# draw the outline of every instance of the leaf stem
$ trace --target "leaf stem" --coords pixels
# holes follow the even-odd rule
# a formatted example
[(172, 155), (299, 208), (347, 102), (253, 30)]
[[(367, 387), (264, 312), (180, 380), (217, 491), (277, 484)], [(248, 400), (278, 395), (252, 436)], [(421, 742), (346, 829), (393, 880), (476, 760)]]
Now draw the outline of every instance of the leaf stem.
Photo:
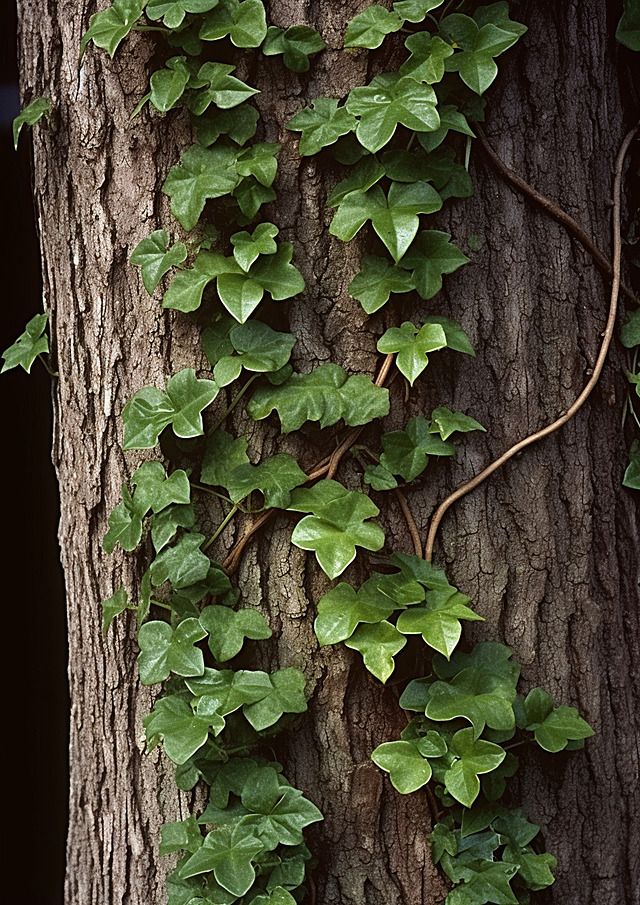
[(236, 514), (239, 508), (237, 504), (234, 504), (229, 512), (212, 535), (207, 541), (202, 548), (203, 552), (206, 550), (212, 545)]
[(48, 364), (45, 358), (42, 354), (38, 354), (38, 358), (41, 362), (49, 375), (53, 378), (59, 378), (59, 372), (52, 370)]
[(207, 432), (208, 437), (222, 426), (229, 415), (234, 409), (260, 374), (256, 373), (250, 377), (235, 395), (221, 416)]

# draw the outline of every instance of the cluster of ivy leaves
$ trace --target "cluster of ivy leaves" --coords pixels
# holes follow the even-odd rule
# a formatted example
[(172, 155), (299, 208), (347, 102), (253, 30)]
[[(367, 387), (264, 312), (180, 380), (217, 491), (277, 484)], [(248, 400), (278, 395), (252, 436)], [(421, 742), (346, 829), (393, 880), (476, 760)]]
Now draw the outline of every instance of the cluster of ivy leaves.
[[(362, 466), (362, 489), (354, 490), (331, 478), (311, 481), (294, 457), (283, 452), (253, 463), (247, 439), (228, 433), (225, 419), (240, 401), (254, 421), (271, 418), (285, 435), (313, 422), (321, 429), (361, 426), (389, 415), (389, 391), (364, 374), (351, 374), (335, 363), (297, 374), (290, 363), (296, 337), (253, 316), (266, 299), (283, 302), (305, 290), (289, 242), (278, 241), (278, 227), (261, 216), (262, 205), (274, 201), (279, 145), (257, 139), (260, 115), (251, 100), (260, 92), (234, 75), (235, 50), (281, 56), (285, 67), (303, 73), (325, 43), (311, 27), (268, 27), (262, 0), (118, 0), (92, 17), (81, 48), (92, 42), (112, 55), (131, 31), (148, 31), (166, 38), (166, 57), (134, 111), (137, 115), (148, 105), (161, 116), (181, 106), (192, 116), (195, 140), (168, 173), (163, 188), (182, 232), (174, 240), (164, 228), (149, 234), (131, 253), (145, 289), (167, 309), (198, 317), (210, 372), (202, 377), (189, 367), (169, 377), (164, 387), (142, 387), (123, 408), (125, 450), (176, 450), (169, 472), (163, 460), (144, 461), (122, 488), (122, 499), (111, 513), (103, 547), (131, 552), (143, 544), (154, 552), (134, 604), (123, 587), (103, 602), (103, 629), (127, 609), (137, 616), (141, 683), (164, 687), (145, 723), (148, 748), (161, 744), (175, 766), (178, 788), (189, 790), (202, 780), (210, 789), (204, 813), (163, 827), (161, 853), (179, 856), (168, 883), (169, 905), (291, 905), (302, 900), (311, 857), (302, 834), (322, 817), (316, 806), (287, 782), (269, 750), (273, 735), (290, 727), (307, 708), (304, 675), (295, 665), (269, 672), (245, 668), (249, 643), (268, 639), (272, 632), (261, 611), (242, 603), (228, 576), (207, 552), (237, 513), (276, 508), (299, 516), (290, 540), (311, 553), (330, 580), (339, 578), (361, 550), (378, 553), (386, 543), (373, 496), (420, 479), (431, 458), (454, 456), (453, 436), (484, 429), (472, 416), (442, 406), (380, 437), (380, 453), (365, 446), (353, 448)], [(464, 653), (459, 647), (463, 622), (481, 618), (442, 572), (418, 557), (389, 553), (358, 589), (341, 580), (318, 603), (315, 631), (320, 645), (342, 643), (360, 654), (365, 668), (383, 684), (394, 674), (396, 658), (406, 646), (424, 643), (424, 674), (408, 683), (399, 703), (412, 717), (399, 740), (385, 741), (371, 755), (403, 795), (430, 783), (444, 811), (432, 834), (433, 855), (453, 885), (446, 905), (526, 903), (530, 893), (553, 883), (554, 856), (540, 852), (536, 826), (501, 800), (519, 763), (509, 748), (531, 741), (550, 753), (577, 748), (593, 732), (573, 707), (557, 706), (542, 688), (518, 695), (519, 668), (504, 645), (483, 643)], [(436, 299), (446, 277), (469, 261), (449, 235), (425, 221), (449, 199), (468, 197), (473, 191), (466, 165), (475, 120), (483, 118), (483, 94), (497, 76), (496, 61), (527, 29), (509, 18), (508, 3), (460, 3), (453, 14), (443, 0), (396, 0), (391, 9), (373, 4), (347, 24), (344, 47), (376, 49), (391, 35), (408, 51), (398, 71), (377, 74), (368, 85), (352, 89), (346, 99), (318, 98), (289, 122), (303, 156), (330, 153), (346, 170), (326, 201), (335, 211), (329, 232), (345, 242), (367, 227), (370, 247), (348, 291), (369, 315), (399, 300), (403, 309)], [(438, 313), (417, 321), (400, 319), (377, 340), (410, 388), (423, 375), (432, 354), (443, 349), (475, 354), (463, 327)], [(47, 353), (46, 315), (39, 315), (5, 356), (5, 368), (20, 364), (28, 370), (36, 356)], [(216, 497), (224, 513), (211, 536), (199, 531), (195, 494)], [(21, 121), (34, 122), (47, 111), (41, 104)], [(177, 461), (188, 449), (189, 465)]]

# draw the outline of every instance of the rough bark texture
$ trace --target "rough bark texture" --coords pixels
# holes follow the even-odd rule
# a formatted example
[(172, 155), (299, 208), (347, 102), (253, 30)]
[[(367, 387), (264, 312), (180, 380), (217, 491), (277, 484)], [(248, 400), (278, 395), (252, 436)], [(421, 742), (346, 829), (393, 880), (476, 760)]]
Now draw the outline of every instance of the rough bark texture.
[[(73, 0), (19, 0), (23, 83), (26, 99), (45, 92), (55, 108), (48, 125), (34, 134), (35, 192), (42, 245), (46, 304), (52, 308), (60, 380), (56, 383), (54, 456), (61, 487), (60, 540), (68, 594), (71, 700), (71, 808), (66, 905), (161, 905), (164, 869), (155, 852), (159, 825), (185, 810), (163, 757), (140, 752), (141, 716), (149, 709), (150, 694), (137, 686), (132, 629), (116, 628), (105, 642), (100, 632), (98, 603), (123, 580), (134, 585), (134, 568), (100, 549), (107, 514), (119, 497), (121, 481), (138, 463), (120, 450), (122, 406), (134, 391), (197, 361), (197, 334), (184, 318), (165, 313), (145, 293), (127, 258), (132, 247), (154, 227), (172, 225), (158, 188), (189, 136), (183, 117), (128, 119), (145, 88), (155, 46), (139, 34), (128, 41), (114, 61), (91, 49), (79, 64), (78, 44), (95, 4)], [(523, 663), (526, 683), (544, 683), (562, 702), (578, 704), (599, 731), (582, 754), (525, 759), (518, 791), (560, 860), (559, 881), (547, 901), (564, 905), (638, 905), (638, 847), (638, 526), (632, 494), (620, 488), (625, 446), (619, 427), (625, 385), (616, 350), (591, 401), (572, 424), (507, 467), (446, 518), (436, 556), (487, 619), (474, 636), (507, 640)], [(423, 529), (435, 501), (523, 435), (551, 419), (576, 396), (595, 357), (606, 309), (606, 286), (585, 255), (558, 227), (503, 185), (475, 150), (471, 168), (478, 190), (473, 199), (450, 205), (442, 219), (459, 242), (479, 245), (471, 265), (447, 281), (445, 292), (427, 309), (459, 318), (476, 343), (475, 363), (444, 357), (406, 407), (398, 387), (388, 428), (442, 403), (470, 412), (488, 426), (487, 434), (464, 444), (457, 464), (438, 465), (409, 500)], [(324, 810), (327, 820), (310, 838), (319, 856), (316, 901), (325, 905), (431, 905), (442, 901), (444, 887), (429, 861), (427, 802), (419, 795), (401, 799), (368, 760), (374, 744), (396, 736), (403, 722), (392, 690), (383, 690), (364, 675), (354, 656), (336, 649), (318, 650), (312, 632), (314, 603), (325, 584), (309, 559), (289, 545), (290, 521), (282, 518), (249, 547), (238, 576), (245, 592), (262, 600), (280, 637), (268, 656), (304, 667), (315, 694), (298, 734), (279, 750), (290, 777)], [(610, 169), (625, 126), (616, 73), (611, 12), (598, 0), (545, 4), (533, 1), (514, 4), (514, 15), (531, 28), (516, 50), (503, 57), (498, 87), (491, 92), (487, 130), (501, 156), (542, 191), (557, 199), (608, 249)], [(266, 139), (283, 141), (276, 221), (292, 240), (309, 288), (289, 307), (300, 367), (332, 360), (358, 371), (374, 371), (375, 336), (393, 314), (367, 320), (346, 291), (361, 250), (329, 238), (323, 200), (334, 176), (297, 157), (295, 141), (282, 124), (313, 95), (342, 95), (367, 77), (367, 55), (327, 51), (304, 78), (290, 75), (274, 60), (250, 73), (263, 90), (259, 103), (267, 117)], [(272, 2), (272, 22), (314, 24), (337, 49), (345, 21), (365, 3)], [(403, 521), (392, 504), (384, 517), (390, 546), (411, 549)], [(272, 449), (275, 435), (238, 417), (256, 452)], [(310, 433), (304, 464), (316, 458)]]

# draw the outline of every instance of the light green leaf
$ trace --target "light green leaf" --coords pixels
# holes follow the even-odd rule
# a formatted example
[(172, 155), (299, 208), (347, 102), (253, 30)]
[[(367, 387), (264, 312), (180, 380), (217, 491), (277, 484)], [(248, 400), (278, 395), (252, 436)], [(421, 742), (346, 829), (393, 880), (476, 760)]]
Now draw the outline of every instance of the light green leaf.
[(174, 30), (181, 26), (187, 13), (201, 14), (207, 12), (217, 6), (219, 0), (147, 0), (145, 11), (146, 15), (150, 20), (155, 21), (162, 19), (166, 28)]
[(385, 354), (396, 353), (395, 363), (398, 369), (412, 385), (428, 365), (428, 353), (446, 347), (446, 336), (441, 326), (428, 323), (419, 328), (410, 322), (405, 322), (398, 328), (389, 328), (378, 341), (377, 350)]
[(143, 720), (148, 744), (152, 746), (162, 739), (167, 756), (176, 764), (183, 764), (205, 744), (209, 736), (210, 720), (195, 715), (184, 699), (176, 695), (164, 696), (156, 701), (153, 711)]
[(233, 658), (239, 653), (243, 646), (245, 637), (254, 640), (263, 640), (271, 637), (272, 633), (263, 615), (256, 610), (247, 608), (235, 611), (223, 606), (208, 606), (203, 609), (200, 616), (200, 623), (208, 635), (208, 645), (216, 661), (221, 663)]
[(231, 243), (234, 249), (233, 254), (236, 261), (243, 271), (248, 271), (253, 263), (257, 260), (260, 255), (276, 254), (278, 246), (274, 240), (280, 231), (273, 223), (260, 223), (251, 234), (245, 231), (237, 232), (231, 236)]
[(380, 745), (373, 751), (371, 758), (378, 767), (390, 774), (390, 779), (395, 789), (402, 794), (409, 794), (416, 791), (426, 785), (431, 778), (432, 770), (428, 760), (421, 755), (416, 745), (409, 741), (392, 741)]
[(371, 153), (375, 153), (388, 143), (394, 134), (398, 125), (403, 125), (416, 132), (436, 131), (441, 125), (437, 110), (437, 98), (432, 88), (411, 78), (397, 75), (386, 74), (374, 78), (368, 87), (353, 88), (346, 103), (346, 111), (360, 118), (355, 131), (359, 142)]
[(446, 657), (450, 657), (458, 643), (461, 635), (460, 620), (477, 621), (483, 619), (468, 606), (470, 599), (453, 588), (429, 591), (426, 596), (426, 607), (414, 607), (400, 615), (397, 624), (398, 630), (404, 634), (421, 634), (425, 643)]
[(89, 28), (81, 40), (81, 52), (84, 53), (89, 42), (93, 41), (96, 46), (107, 51), (110, 57), (113, 57), (120, 43), (130, 32), (142, 14), (145, 5), (145, 0), (113, 0), (111, 6), (91, 16)]
[(185, 151), (179, 163), (170, 170), (163, 186), (163, 192), (171, 198), (171, 211), (186, 231), (194, 228), (203, 212), (206, 201), (231, 193), (238, 186), (239, 178), (236, 169), (236, 160), (237, 152), (231, 147), (219, 145), (209, 149), (194, 145)]
[(436, 230), (423, 230), (418, 235), (407, 252), (402, 262), (402, 267), (412, 271), (413, 282), (421, 297), (427, 300), (435, 296), (442, 288), (442, 275), (454, 272), (470, 260), (452, 243), (450, 235), (444, 232)]
[(273, 672), (269, 677), (271, 687), (267, 694), (259, 700), (244, 706), (243, 711), (245, 716), (254, 729), (261, 731), (271, 727), (285, 714), (297, 714), (307, 711), (307, 701), (304, 693), (305, 679), (303, 673), (296, 668), (290, 667)]
[(310, 66), (309, 56), (324, 50), (326, 46), (325, 42), (315, 29), (304, 25), (295, 25), (284, 30), (274, 26), (270, 26), (261, 52), (266, 56), (282, 54), (285, 66), (290, 70), (296, 72), (305, 72), (309, 70)]
[(276, 409), (279, 416), (283, 433), (289, 433), (300, 428), (305, 421), (318, 421), (323, 428), (334, 424), (342, 418), (349, 427), (367, 423), (375, 418), (384, 417), (389, 412), (389, 398), (387, 390), (375, 386), (370, 378), (364, 375), (348, 375), (339, 365), (327, 364), (319, 367), (307, 374), (294, 374), (280, 386), (259, 388), (247, 405), (247, 411), (254, 420), (264, 419)]
[(240, 465), (228, 474), (225, 485), (233, 502), (239, 502), (255, 491), (259, 491), (264, 495), (264, 508), (288, 508), (290, 501), (291, 490), (307, 482), (307, 477), (292, 456), (283, 453), (261, 461), (258, 465), (244, 464)]
[(581, 717), (575, 708), (562, 705), (552, 710), (541, 723), (532, 722), (527, 728), (533, 729), (536, 741), (544, 750), (554, 753), (558, 752), (566, 748), (569, 741), (579, 741), (593, 736), (594, 732), (587, 722)]
[(373, 256), (364, 256), (362, 263), (362, 269), (349, 286), (349, 292), (351, 296), (359, 301), (366, 313), (371, 314), (380, 309), (388, 300), (392, 293), (405, 293), (415, 288), (412, 275), (399, 267), (391, 264), (384, 258)]
[(375, 186), (365, 193), (354, 192), (346, 196), (339, 206), (331, 224), (330, 233), (345, 241), (350, 241), (370, 219), (374, 229), (397, 263), (409, 248), (418, 231), (420, 213), (433, 213), (441, 208), (442, 202), (436, 190), (427, 183), (417, 182), (413, 184), (392, 183), (386, 197), (381, 187)]
[(402, 27), (403, 19), (397, 12), (392, 12), (380, 5), (375, 4), (366, 8), (349, 22), (344, 39), (344, 47), (353, 47), (375, 49), (381, 45), (387, 35), (397, 31)]
[(14, 147), (17, 151), (20, 134), (24, 125), (33, 126), (50, 113), (52, 108), (49, 100), (44, 97), (39, 97), (34, 99), (26, 106), (21, 111), (14, 119), (12, 125)]
[(289, 242), (281, 242), (275, 254), (260, 257), (251, 267), (248, 275), (254, 280), (278, 302), (292, 297), (303, 291), (305, 287), (304, 279), (298, 270), (291, 262), (293, 255), (293, 245)]
[(255, 879), (255, 870), (253, 864), (257, 856), (263, 849), (262, 844), (250, 828), (239, 823), (234, 826), (222, 826), (207, 835), (201, 848), (191, 856), (178, 872), (183, 879), (212, 871), (218, 884), (236, 896), (241, 897), (250, 889)]
[(207, 111), (211, 104), (223, 110), (234, 108), (260, 92), (230, 74), (236, 69), (233, 65), (214, 62), (207, 62), (200, 67), (196, 78), (191, 80), (191, 87), (197, 86), (188, 99), (188, 107), (195, 116), (200, 116)]
[(205, 251), (200, 251), (196, 257), (192, 267), (178, 272), (172, 280), (168, 289), (163, 298), (163, 307), (187, 313), (197, 310), (202, 303), (204, 291), (213, 280), (224, 274), (242, 274), (241, 270), (233, 258), (224, 256), (218, 253)]
[(311, 107), (303, 109), (288, 122), (287, 129), (302, 132), (299, 144), (299, 152), (301, 156), (315, 155), (323, 148), (333, 144), (342, 136), (354, 130), (356, 123), (355, 117), (347, 111), (345, 107), (338, 107), (338, 101), (332, 98), (321, 97), (314, 100)]
[(166, 113), (174, 107), (183, 95), (189, 81), (191, 74), (186, 62), (186, 57), (173, 57), (166, 61), (165, 67), (153, 73), (150, 80), (150, 101), (153, 106), (162, 113)]
[(203, 581), (207, 578), (211, 563), (209, 558), (199, 549), (206, 538), (201, 534), (195, 533), (187, 533), (181, 537), (177, 544), (162, 551), (155, 559), (151, 565), (150, 570), (152, 584), (157, 587), (168, 580), (175, 589), (185, 588)]
[(195, 524), (195, 514), (192, 505), (172, 505), (153, 516), (151, 528), (151, 537), (155, 552), (159, 553), (174, 537), (179, 527), (192, 528)]
[(397, 0), (393, 5), (393, 10), (406, 21), (414, 23), (420, 22), (424, 20), (429, 12), (443, 4), (444, 0)]
[(203, 842), (202, 835), (195, 817), (189, 816), (186, 820), (164, 824), (161, 829), (161, 839), (159, 847), (159, 852), (162, 856), (171, 854), (178, 851), (187, 851), (192, 853), (198, 850)]
[(3, 352), (4, 363), (0, 374), (19, 366), (29, 374), (34, 361), (38, 356), (49, 352), (49, 345), (48, 338), (45, 334), (48, 321), (48, 314), (40, 314), (33, 317), (27, 324), (24, 331), (11, 346)]
[(360, 624), (345, 642), (346, 646), (361, 653), (366, 669), (384, 684), (393, 673), (395, 666), (394, 657), (406, 644), (406, 640), (393, 624), (385, 621), (372, 624)]
[(228, 36), (233, 44), (237, 47), (246, 48), (258, 48), (263, 41), (267, 33), (266, 17), (263, 3), (259, 0), (221, 0), (210, 14), (206, 16), (200, 29), (199, 36), (202, 40), (214, 41)]
[(156, 230), (138, 244), (130, 257), (130, 263), (140, 267), (144, 285), (149, 295), (152, 295), (162, 279), (173, 267), (177, 267), (187, 259), (187, 249), (183, 242), (177, 242), (169, 248), (169, 236), (165, 230)]
[(480, 782), (478, 776), (492, 771), (500, 765), (506, 756), (506, 752), (499, 746), (490, 742), (475, 739), (473, 729), (463, 729), (455, 733), (449, 746), (450, 752), (454, 755), (455, 759), (444, 775), (444, 781), (447, 791), (458, 801), (466, 807), (470, 807), (479, 795), (480, 791)]
[(457, 71), (465, 84), (473, 91), (479, 95), (483, 94), (492, 83), (497, 73), (497, 67), (493, 59), (512, 46), (527, 29), (522, 25), (510, 21), (507, 14), (506, 19), (498, 16), (499, 26), (493, 22), (480, 20), (480, 24), (469, 17), (455, 13), (444, 18), (440, 24), (441, 34), (446, 41), (458, 45), (461, 49), (446, 61), (446, 71)]
[(460, 432), (468, 432), (478, 430), (486, 432), (486, 429), (476, 420), (460, 412), (453, 412), (446, 407), (442, 406), (434, 410), (432, 414), (432, 433), (439, 433), (440, 437), (446, 441), (453, 433)]
[(156, 445), (160, 434), (168, 425), (172, 425), (174, 433), (181, 438), (195, 437), (203, 434), (202, 411), (218, 396), (219, 388), (214, 381), (197, 379), (193, 369), (184, 369), (169, 379), (165, 391), (152, 387), (145, 387), (138, 391), (126, 405), (123, 411), (124, 430), (124, 449), (139, 449), (150, 448)]
[(405, 47), (410, 53), (409, 59), (402, 64), (399, 70), (400, 74), (431, 85), (439, 82), (443, 79), (445, 70), (445, 60), (454, 53), (453, 47), (436, 35), (432, 35), (427, 32), (419, 32), (409, 36), (405, 42)]
[(238, 153), (237, 162), (237, 171), (240, 176), (245, 177), (253, 176), (262, 186), (269, 187), (274, 183), (277, 172), (277, 156), (282, 145), (275, 143), (257, 143)]
[(101, 602), (102, 612), (102, 630), (104, 635), (106, 635), (112, 623), (116, 617), (130, 608), (127, 591), (124, 587), (121, 587), (110, 597)]
[(317, 616), (314, 623), (314, 630), (320, 646), (337, 643), (349, 639), (360, 623), (377, 623), (385, 620), (395, 611), (397, 604), (378, 590), (373, 583), (367, 582), (357, 591), (347, 583), (341, 582), (320, 599), (317, 609)]
[(426, 323), (437, 324), (441, 326), (445, 334), (448, 348), (475, 357), (475, 351), (467, 335), (457, 322), (445, 317), (431, 315), (426, 318)]
[(322, 569), (332, 579), (340, 575), (355, 558), (357, 546), (373, 551), (380, 550), (384, 543), (384, 533), (378, 525), (367, 521), (379, 514), (378, 507), (365, 495), (356, 491), (349, 491), (337, 482), (330, 480), (322, 480), (309, 489), (299, 489), (293, 492), (289, 509), (293, 511), (311, 513), (298, 522), (292, 535), (292, 543), (304, 550), (313, 550)]
[(633, 51), (640, 51), (640, 3), (636, 0), (624, 0), (624, 11), (618, 23), (615, 36), (618, 42)]
[(197, 618), (189, 618), (182, 621), (175, 630), (165, 621), (152, 621), (142, 624), (138, 634), (138, 643), (140, 650), (138, 657), (139, 674), (142, 684), (149, 685), (160, 683), (167, 679), (171, 672), (181, 676), (198, 676), (204, 673), (204, 661), (202, 651), (193, 645), (207, 635)]
[(224, 726), (224, 717), (245, 706), (261, 700), (272, 692), (272, 684), (269, 675), (263, 671), (233, 670), (216, 670), (205, 667), (203, 678), (187, 679), (186, 683), (189, 689), (197, 698), (197, 714), (203, 718), (212, 718), (216, 720), (216, 735)]

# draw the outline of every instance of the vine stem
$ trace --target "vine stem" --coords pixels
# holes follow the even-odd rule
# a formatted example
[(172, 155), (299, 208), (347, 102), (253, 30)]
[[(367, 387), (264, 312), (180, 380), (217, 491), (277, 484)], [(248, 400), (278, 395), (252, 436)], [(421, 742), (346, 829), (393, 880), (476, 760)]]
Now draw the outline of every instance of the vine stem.
[(236, 503), (230, 510), (212, 535), (207, 541), (202, 548), (203, 552), (206, 550), (212, 545), (232, 519), (238, 511), (239, 507)]
[(422, 544), (420, 534), (414, 518), (407, 501), (403, 493), (399, 488), (395, 488), (395, 494), (406, 522), (413, 544), (415, 553), (418, 557), (422, 557)]
[[(543, 209), (554, 219), (562, 224), (570, 234), (574, 236), (591, 256), (600, 270), (611, 278), (613, 274), (611, 263), (579, 223), (553, 201), (538, 191), (523, 179), (503, 162), (489, 142), (487, 136), (478, 124), (474, 123), (480, 144), (496, 169), (505, 180)], [(625, 295), (636, 303), (640, 302), (631, 290), (621, 282), (619, 287)]]
[(259, 375), (256, 373), (245, 382), (245, 383), (234, 396), (229, 404), (222, 414), (207, 432), (207, 436), (209, 436), (219, 429), (240, 401)]
[(608, 318), (601, 345), (591, 377), (569, 409), (550, 424), (513, 445), (479, 474), (461, 486), (446, 498), (440, 505), (432, 518), (425, 546), (424, 559), (430, 562), (432, 558), (434, 543), (440, 523), (448, 510), (455, 502), (476, 488), (486, 479), (514, 456), (525, 448), (557, 431), (576, 415), (588, 398), (598, 382), (611, 344), (616, 318), (620, 288), (621, 252), (621, 192), (622, 174), (625, 158), (629, 147), (640, 127), (638, 123), (624, 138), (617, 157), (614, 173), (612, 220), (613, 246), (612, 282)]

